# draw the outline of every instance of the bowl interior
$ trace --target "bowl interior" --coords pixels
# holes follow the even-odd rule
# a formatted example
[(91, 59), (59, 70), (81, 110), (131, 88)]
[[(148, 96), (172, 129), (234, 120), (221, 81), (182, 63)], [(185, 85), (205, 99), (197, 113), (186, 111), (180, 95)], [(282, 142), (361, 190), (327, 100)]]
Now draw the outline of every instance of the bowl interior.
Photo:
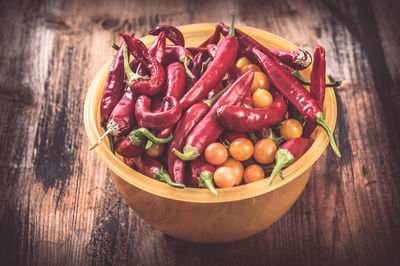
[[(285, 177), (284, 181), (276, 178), (271, 187), (267, 185), (268, 178), (252, 183), (231, 188), (217, 189), (219, 194), (217, 196), (213, 195), (206, 189), (191, 188), (179, 189), (173, 188), (166, 184), (152, 179), (139, 173), (124, 164), (120, 157), (112, 153), (109, 148), (107, 141), (103, 141), (96, 150), (100, 158), (107, 166), (110, 170), (130, 184), (143, 190), (158, 196), (175, 200), (202, 203), (230, 202), (254, 197), (274, 190), (290, 182), (311, 167), (314, 163), (321, 155), (327, 146), (329, 142), (328, 138), (322, 129), (318, 127), (313, 134), (314, 142), (308, 151), (297, 161), (283, 171)], [(100, 122), (100, 102), (105, 84), (110, 63), (108, 63), (101, 68), (93, 80), (90, 86), (86, 97), (84, 109), (84, 115), (85, 127), (90, 143), (95, 143), (104, 131), (101, 127)], [(276, 48), (288, 50), (294, 50), (299, 48), (289, 41), (268, 32), (254, 28), (245, 26), (237, 26), (237, 28), (248, 34), (264, 45), (269, 48)], [(178, 27), (185, 36), (186, 46), (196, 46), (200, 44), (214, 32), (216, 24), (207, 23), (203, 24), (197, 24), (185, 25)], [(327, 88), (324, 106), (325, 119), (330, 128), (334, 130), (336, 119), (336, 99), (332, 88)], [(153, 36), (146, 36), (141, 39), (148, 47), (156, 37)], [(309, 80), (310, 74), (311, 66), (300, 73)]]

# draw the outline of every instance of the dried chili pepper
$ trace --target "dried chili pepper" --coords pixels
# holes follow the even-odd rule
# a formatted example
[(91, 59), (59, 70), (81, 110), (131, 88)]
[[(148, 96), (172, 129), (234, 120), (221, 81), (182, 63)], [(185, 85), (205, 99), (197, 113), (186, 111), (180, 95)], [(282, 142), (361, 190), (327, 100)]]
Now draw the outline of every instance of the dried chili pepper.
[(227, 37), (224, 38), (219, 47), (212, 63), (206, 70), (200, 78), (194, 85), (183, 97), (180, 101), (183, 109), (185, 109), (194, 103), (200, 100), (206, 96), (210, 90), (214, 88), (223, 78), (227, 72), (230, 67), (234, 65), (234, 62), (237, 54), (238, 42), (234, 34), (234, 16), (232, 16), (231, 30)]
[(182, 117), (178, 123), (173, 133), (173, 138), (169, 145), (167, 154), (168, 160), (168, 169), (171, 176), (174, 181), (178, 183), (183, 183), (184, 179), (185, 161), (180, 160), (173, 152), (174, 149), (181, 150), (184, 148), (185, 141), (187, 136), (191, 131), (198, 123), (207, 113), (210, 109), (210, 108), (226, 90), (225, 88), (212, 98), (207, 100), (204, 100), (194, 104), (186, 110)]
[[(185, 91), (185, 70), (183, 66), (179, 63), (176, 62), (169, 65), (166, 69), (166, 96), (172, 96), (179, 100), (183, 95)], [(160, 131), (156, 136), (163, 138), (168, 136), (172, 132), (172, 127), (170, 127)], [(168, 101), (165, 101), (162, 109), (164, 112), (168, 110), (170, 106)]]
[[(323, 107), (325, 95), (325, 83), (326, 83), (325, 79), (326, 73), (325, 75), (326, 68), (325, 55), (325, 51), (323, 47), (317, 46), (314, 52), (314, 60), (311, 75), (310, 82), (311, 80), (310, 89), (310, 94), (314, 99), (320, 110), (323, 110)], [(310, 121), (306, 121), (305, 125), (303, 129), (303, 137), (309, 137), (314, 130), (316, 126), (316, 124)]]
[(130, 51), (136, 59), (148, 69), (150, 70), (151, 76), (149, 80), (143, 80), (143, 78), (138, 78), (136, 74), (132, 71), (128, 63), (129, 59), (124, 53), (124, 62), (126, 62), (124, 65), (125, 69), (128, 79), (128, 85), (131, 89), (131, 90), (137, 94), (143, 94), (151, 96), (157, 94), (161, 89), (164, 84), (165, 78), (165, 72), (163, 67), (161, 63), (157, 61), (156, 57), (149, 55), (146, 47), (143, 42), (124, 33), (119, 33), (124, 39)]
[(114, 57), (109, 70), (106, 82), (101, 101), (100, 108), (101, 121), (104, 125), (108, 120), (110, 115), (116, 105), (123, 95), (126, 84), (125, 83), (124, 58), (123, 54), (124, 48), (126, 45), (124, 41), (123, 41), (120, 46), (117, 53)]
[(271, 185), (276, 175), (278, 174), (282, 177), (281, 169), (287, 167), (296, 161), (311, 147), (313, 140), (309, 138), (298, 137), (300, 138), (294, 138), (289, 140), (281, 146), (278, 150), (275, 155), (275, 159), (276, 163), (272, 172), (269, 180), (267, 185)]
[(252, 108), (253, 106), (253, 102), (251, 92), (249, 91), (245, 96), (243, 99), (242, 106), (246, 108)]
[(202, 156), (192, 161), (191, 162), (191, 170), (193, 183), (198, 187), (203, 187), (209, 189), (209, 190), (212, 194), (217, 195), (218, 193), (214, 186), (213, 181), (213, 175), (215, 171), (215, 167), (204, 160), (203, 156)]
[(165, 49), (165, 53), (164, 62), (163, 61), (164, 66), (168, 65), (174, 62), (180, 62), (185, 68), (185, 70), (187, 74), (190, 78), (196, 78), (190, 70), (189, 66), (192, 62), (193, 58), (192, 54), (185, 48), (183, 46), (175, 45), (166, 45)]
[(209, 57), (210, 56), (206, 53), (208, 52), (199, 52), (194, 56), (193, 63), (191, 69), (191, 71), (197, 80), (199, 79), (202, 73), (201, 74), (201, 70), (203, 69), (203, 64)]
[(133, 160), (135, 165), (136, 165), (141, 173), (156, 180), (167, 183), (169, 185), (176, 188), (184, 188), (184, 184), (178, 184), (172, 181), (171, 178), (168, 173), (164, 168), (162, 164), (156, 159), (149, 156), (145, 154), (144, 154), (140, 157), (138, 157)]
[(96, 143), (89, 148), (89, 151), (97, 147), (103, 138), (109, 134), (115, 136), (119, 136), (124, 135), (129, 133), (136, 123), (135, 115), (134, 110), (135, 112), (135, 107), (136, 95), (128, 88), (125, 92), (120, 100), (111, 113), (107, 123), (107, 130), (100, 138)]
[(248, 108), (240, 106), (230, 106), (228, 105), (220, 107), (217, 112), (218, 121), (224, 126), (229, 129), (241, 132), (251, 132), (260, 130), (264, 128), (268, 128), (273, 126), (277, 124), (283, 120), (287, 111), (287, 105), (283, 97), (275, 90), (271, 91), (274, 101), (272, 105), (267, 108)]
[(245, 95), (249, 90), (254, 78), (254, 71), (250, 70), (239, 78), (218, 100), (212, 107), (205, 117), (204, 117), (190, 133), (187, 138), (185, 146), (182, 153), (175, 149), (173, 151), (177, 157), (183, 160), (191, 160), (195, 159), (202, 154), (207, 145), (217, 140), (223, 129), (222, 125), (218, 122), (217, 115), (217, 111), (221, 106), (232, 105), (237, 105), (241, 104)]
[(220, 82), (208, 93), (207, 98), (207, 99), (211, 99), (212, 98), (217, 94), (224, 89), (224, 87), (222, 83), (223, 82)]
[(183, 47), (185, 46), (185, 42), (184, 37), (180, 30), (175, 27), (171, 25), (159, 25), (153, 29), (148, 33), (151, 35), (156, 36), (163, 32), (165, 33), (167, 38), (175, 44)]
[(164, 101), (168, 101), (171, 105), (171, 107), (169, 110), (156, 113), (151, 112), (151, 99), (145, 95), (141, 95), (136, 101), (135, 108), (135, 115), (139, 126), (144, 127), (149, 129), (160, 130), (170, 127), (177, 123), (182, 113), (182, 109), (178, 101), (175, 97), (171, 96), (167, 96), (163, 98)]
[(150, 140), (155, 143), (160, 144), (164, 144), (170, 142), (172, 139), (172, 135), (166, 138), (159, 138), (154, 136), (148, 129), (144, 128), (139, 128), (130, 132), (127, 136), (120, 139), (116, 141), (116, 152), (121, 155), (128, 158), (132, 158), (137, 157), (142, 155), (145, 149), (146, 140)]
[(310, 53), (304, 50), (299, 48), (298, 50), (288, 50), (274, 49), (270, 49), (270, 52), (283, 63), (297, 70), (301, 70), (306, 68), (311, 64), (312, 60)]
[(332, 147), (337, 156), (341, 156), (334, 139), (332, 132), (327, 124), (326, 124), (323, 113), (316, 102), (311, 96), (308, 91), (304, 88), (300, 82), (284, 69), (277, 64), (268, 56), (264, 54), (258, 49), (254, 48), (252, 52), (265, 72), (268, 76), (271, 82), (279, 92), (281, 92), (305, 118), (310, 120), (323, 128), (326, 132), (329, 138)]

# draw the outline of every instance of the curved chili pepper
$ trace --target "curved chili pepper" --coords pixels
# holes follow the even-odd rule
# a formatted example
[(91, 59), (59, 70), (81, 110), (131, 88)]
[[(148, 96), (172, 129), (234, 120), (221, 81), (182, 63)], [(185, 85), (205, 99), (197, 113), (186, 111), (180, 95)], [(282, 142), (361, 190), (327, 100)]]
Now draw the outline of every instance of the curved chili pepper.
[[(161, 89), (164, 83), (165, 79), (165, 72), (163, 67), (161, 63), (157, 61), (156, 57), (149, 55), (146, 47), (143, 42), (124, 33), (119, 33), (124, 39), (130, 51), (138, 61), (151, 71), (151, 76), (149, 80), (138, 79), (136, 73), (135, 75), (126, 62), (124, 65), (125, 69), (128, 79), (128, 85), (132, 90), (134, 92), (138, 94), (143, 94), (151, 96), (157, 94)], [(124, 55), (124, 61), (127, 62), (128, 58)]]
[(124, 41), (123, 41), (120, 46), (117, 53), (114, 57), (109, 70), (105, 86), (101, 100), (100, 109), (101, 121), (104, 125), (108, 120), (110, 115), (116, 105), (121, 98), (124, 92), (125, 86), (124, 56), (123, 55), (124, 48), (126, 45)]
[(173, 133), (173, 138), (169, 145), (167, 154), (168, 160), (168, 169), (171, 176), (174, 181), (178, 183), (183, 183), (185, 174), (185, 161), (180, 160), (173, 152), (174, 149), (181, 150), (184, 148), (185, 141), (187, 136), (191, 131), (205, 115), (206, 115), (210, 108), (217, 100), (226, 90), (225, 88), (211, 99), (204, 100), (194, 104), (186, 110), (182, 117), (178, 123)]
[(113, 110), (108, 120), (107, 127), (107, 131), (100, 138), (96, 143), (89, 148), (89, 151), (97, 147), (103, 138), (109, 134), (116, 136), (124, 135), (130, 132), (136, 123), (135, 114), (135, 107), (136, 95), (128, 88), (125, 92), (120, 100)]
[(283, 168), (287, 167), (296, 161), (311, 147), (313, 140), (309, 138), (298, 137), (300, 138), (294, 138), (289, 140), (281, 146), (278, 150), (275, 155), (275, 159), (276, 163), (269, 180), (267, 185), (271, 185), (276, 175), (279, 174), (283, 178), (281, 171)]
[(189, 66), (193, 59), (192, 55), (187, 49), (182, 46), (176, 45), (166, 45), (165, 49), (165, 53), (164, 62), (163, 61), (164, 66), (168, 65), (174, 62), (178, 62), (182, 63), (188, 76), (191, 78), (195, 78), (191, 71), (190, 72)]
[[(186, 82), (185, 69), (180, 63), (176, 62), (169, 65), (166, 69), (166, 96), (172, 96), (179, 100), (183, 95), (185, 91)], [(157, 134), (157, 136), (163, 138), (169, 136), (172, 130), (172, 126), (164, 129)], [(162, 110), (165, 112), (169, 109), (169, 102), (165, 100), (164, 105)]]
[(164, 104), (163, 98), (166, 97), (161, 94), (159, 94), (157, 95), (152, 97), (151, 100), (151, 112), (155, 113), (162, 112)]
[(203, 156), (202, 156), (192, 161), (191, 162), (191, 170), (193, 183), (198, 187), (202, 187), (210, 189), (209, 190), (212, 194), (217, 195), (218, 193), (214, 186), (213, 181), (213, 176), (215, 171), (215, 167), (208, 163), (204, 160)]
[(301, 70), (306, 68), (311, 64), (312, 60), (310, 53), (306, 51), (299, 48), (298, 50), (288, 50), (274, 49), (270, 49), (270, 52), (282, 62), (287, 65), (297, 70)]
[(230, 67), (234, 65), (234, 63), (237, 53), (238, 46), (238, 42), (234, 34), (234, 18), (232, 15), (231, 31), (229, 35), (222, 41), (218, 49), (214, 59), (212, 63), (206, 70), (200, 78), (188, 92), (184, 95), (180, 101), (183, 110), (185, 109), (194, 103), (200, 100), (206, 96), (210, 90), (216, 86), (218, 82), (222, 80)]
[(164, 97), (163, 101), (169, 101), (171, 105), (170, 109), (166, 111), (155, 113), (151, 113), (151, 99), (145, 95), (141, 95), (136, 101), (135, 108), (135, 115), (139, 125), (148, 129), (161, 130), (172, 126), (179, 121), (179, 119), (182, 113), (182, 109), (177, 99), (172, 96), (168, 96)]
[(264, 54), (258, 49), (254, 48), (252, 51), (254, 55), (276, 89), (292, 103), (299, 112), (301, 114), (307, 119), (308, 119), (324, 128), (329, 138), (332, 148), (338, 157), (341, 156), (336, 144), (331, 130), (325, 121), (323, 112), (321, 111), (316, 102), (311, 96), (308, 91), (304, 88), (300, 82), (284, 69), (277, 64), (268, 56)]
[(163, 32), (165, 33), (167, 38), (175, 44), (178, 45), (185, 47), (185, 42), (184, 37), (180, 30), (179, 30), (175, 27), (171, 25), (159, 25), (153, 29), (148, 33), (151, 35), (156, 36)]
[(224, 128), (218, 121), (217, 116), (217, 110), (221, 107), (227, 105), (237, 105), (241, 104), (244, 96), (249, 90), (254, 78), (254, 71), (250, 70), (239, 78), (218, 100), (213, 106), (207, 114), (188, 135), (185, 146), (182, 153), (175, 149), (173, 151), (177, 157), (183, 160), (191, 160), (195, 159), (202, 154), (207, 145), (217, 140)]
[(277, 124), (284, 119), (285, 115), (287, 111), (287, 105), (285, 101), (281, 95), (276, 91), (272, 89), (272, 93), (274, 101), (272, 105), (267, 108), (248, 108), (240, 106), (225, 105), (221, 107), (217, 110), (217, 114), (218, 120), (222, 125), (229, 129), (241, 132), (251, 132), (260, 130), (263, 128), (268, 128), (273, 126)]
[[(320, 110), (323, 110), (323, 107), (325, 95), (325, 82), (326, 84), (325, 77), (326, 66), (325, 59), (325, 51), (323, 47), (317, 46), (314, 52), (314, 60), (310, 79), (311, 83), (310, 88), (310, 94), (314, 99)], [(309, 137), (316, 127), (316, 123), (310, 123), (310, 121), (306, 121), (305, 125), (303, 129), (303, 137)]]
[(218, 44), (218, 43), (220, 39), (220, 28), (217, 26), (214, 32), (207, 40), (202, 43), (199, 47), (205, 47), (210, 44)]
[(172, 181), (171, 178), (168, 173), (164, 168), (162, 164), (157, 160), (145, 154), (144, 154), (140, 157), (138, 157), (133, 160), (135, 164), (138, 168), (141, 173), (156, 180), (167, 183), (169, 185), (176, 188), (183, 188), (186, 187), (182, 184), (178, 184)]
[(133, 158), (142, 155), (145, 149), (146, 140), (150, 140), (155, 143), (162, 144), (169, 143), (172, 139), (172, 135), (166, 138), (159, 138), (154, 136), (148, 129), (144, 128), (139, 128), (132, 131), (125, 137), (123, 139), (116, 142), (116, 152), (121, 155), (128, 158)]

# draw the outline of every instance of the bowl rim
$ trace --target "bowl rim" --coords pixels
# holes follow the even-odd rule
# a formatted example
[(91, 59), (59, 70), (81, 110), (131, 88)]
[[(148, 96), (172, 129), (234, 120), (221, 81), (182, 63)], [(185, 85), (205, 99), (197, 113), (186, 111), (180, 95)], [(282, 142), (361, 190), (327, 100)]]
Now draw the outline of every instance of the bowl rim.
[[(321, 128), (317, 127), (313, 134), (314, 142), (308, 151), (298, 160), (290, 166), (283, 170), (285, 180), (275, 179), (271, 186), (267, 185), (268, 177), (252, 183), (229, 188), (217, 188), (218, 195), (213, 195), (206, 189), (192, 188), (188, 187), (181, 189), (171, 187), (165, 183), (158, 181), (143, 175), (124, 164), (118, 155), (114, 155), (109, 148), (107, 141), (103, 141), (96, 149), (97, 154), (110, 171), (128, 183), (151, 194), (165, 198), (178, 201), (200, 203), (216, 203), (231, 202), (253, 198), (274, 191), (289, 183), (309, 169), (322, 154), (325, 150), (329, 142), (328, 137)], [(99, 104), (110, 64), (110, 59), (98, 72), (92, 81), (86, 96), (84, 106), (84, 123), (86, 132), (90, 143), (95, 143), (103, 131), (100, 125)], [(289, 41), (279, 36), (263, 30), (247, 26), (239, 25), (235, 27), (239, 29), (260, 41), (268, 42), (270, 47), (278, 47), (282, 49), (290, 50), (299, 49), (296, 45)], [(334, 131), (337, 115), (337, 108), (335, 94), (333, 88), (327, 86), (326, 91), (324, 109), (325, 119), (330, 128)], [(217, 23), (197, 23), (178, 26), (184, 35), (206, 31), (212, 33)], [(155, 36), (146, 36), (140, 39), (149, 47)], [(309, 77), (312, 65), (310, 65), (307, 69), (300, 71), (307, 77)]]

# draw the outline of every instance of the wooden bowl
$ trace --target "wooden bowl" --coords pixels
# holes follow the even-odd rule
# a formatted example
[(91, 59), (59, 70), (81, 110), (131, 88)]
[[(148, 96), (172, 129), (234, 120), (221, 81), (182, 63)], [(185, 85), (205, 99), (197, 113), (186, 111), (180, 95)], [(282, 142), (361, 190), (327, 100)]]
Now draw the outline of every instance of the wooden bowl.
[[(103, 141), (96, 150), (99, 157), (109, 169), (116, 187), (122, 196), (140, 217), (156, 228), (168, 235), (194, 242), (205, 243), (218, 243), (239, 240), (250, 236), (262, 231), (276, 221), (292, 206), (303, 190), (311, 174), (312, 166), (321, 155), (328, 145), (328, 138), (321, 128), (317, 128), (312, 136), (315, 140), (308, 152), (292, 165), (283, 171), (285, 179), (276, 178), (271, 187), (267, 185), (267, 178), (256, 182), (231, 188), (217, 189), (219, 194), (215, 196), (206, 189), (193, 188), (177, 189), (136, 172), (125, 164), (121, 159), (110, 151), (107, 141)], [(100, 102), (107, 75), (109, 64), (103, 66), (93, 80), (86, 97), (84, 108), (84, 118), (86, 130), (90, 143), (94, 143), (104, 132), (100, 124)], [(276, 35), (254, 28), (243, 26), (236, 26), (269, 48), (276, 48), (292, 50), (299, 48), (292, 43)], [(197, 46), (213, 33), (216, 24), (192, 24), (178, 27), (185, 36), (186, 46)], [(324, 111), (327, 123), (333, 131), (336, 121), (336, 99), (332, 88), (327, 88)], [(148, 47), (154, 39), (154, 36), (147, 36), (141, 39)], [(309, 79), (311, 66), (302, 72), (303, 76)]]

